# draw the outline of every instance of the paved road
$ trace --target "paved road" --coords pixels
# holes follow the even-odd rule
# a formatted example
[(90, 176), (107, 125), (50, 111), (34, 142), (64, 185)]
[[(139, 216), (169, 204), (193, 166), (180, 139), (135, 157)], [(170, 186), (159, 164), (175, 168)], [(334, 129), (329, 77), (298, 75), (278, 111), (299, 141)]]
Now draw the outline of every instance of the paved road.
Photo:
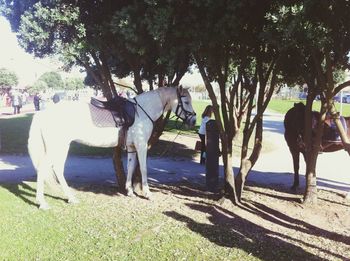
[[(274, 144), (272, 151), (262, 154), (248, 180), (261, 184), (279, 184), (287, 187), (291, 185), (293, 180), (292, 171), (292, 160), (287, 146), (284, 140), (283, 135), (284, 130), (283, 123), (283, 116), (277, 114), (267, 113), (264, 122), (264, 138)], [(193, 160), (176, 160), (169, 158), (148, 158), (149, 182), (171, 183), (183, 180), (205, 184), (205, 168), (198, 163), (198, 158)], [(112, 162), (110, 158), (96, 158), (68, 156), (65, 169), (65, 173), (68, 183), (107, 183), (116, 182)], [(343, 151), (331, 153), (324, 153), (319, 156), (317, 173), (318, 177), (318, 185), (328, 189), (334, 189), (343, 193), (350, 191), (350, 175), (348, 168), (350, 157)], [(18, 183), (24, 181), (34, 181), (36, 178), (35, 173), (30, 160), (28, 156), (0, 155), (0, 183)], [(301, 173), (305, 172), (305, 164), (301, 160)], [(238, 161), (234, 161), (234, 167), (239, 166)], [(223, 171), (221, 163), (221, 176)], [(194, 147), (194, 141), (190, 146)], [(302, 176), (301, 183), (304, 184)], [(179, 136), (177, 140), (182, 139)]]

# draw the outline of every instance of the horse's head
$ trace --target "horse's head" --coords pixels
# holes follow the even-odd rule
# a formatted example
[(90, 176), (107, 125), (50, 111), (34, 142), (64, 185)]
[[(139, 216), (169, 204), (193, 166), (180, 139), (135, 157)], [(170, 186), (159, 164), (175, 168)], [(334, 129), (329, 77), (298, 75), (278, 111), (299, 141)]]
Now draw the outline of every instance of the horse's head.
[(299, 115), (301, 114), (305, 114), (305, 104), (301, 102), (297, 103), (294, 103), (294, 109)]
[(294, 107), (292, 108), (286, 113), (284, 121), (285, 130), (286, 136), (291, 135), (295, 136), (300, 135), (302, 136), (304, 132), (304, 126), (305, 110), (305, 106), (304, 104), (300, 102), (301, 103), (294, 103)]
[(196, 114), (192, 106), (192, 100), (189, 92), (188, 89), (181, 87), (183, 86), (178, 86), (180, 87), (177, 87), (177, 103), (175, 104), (174, 105), (172, 109), (178, 118), (182, 119), (185, 123), (191, 127), (195, 126), (196, 120)]

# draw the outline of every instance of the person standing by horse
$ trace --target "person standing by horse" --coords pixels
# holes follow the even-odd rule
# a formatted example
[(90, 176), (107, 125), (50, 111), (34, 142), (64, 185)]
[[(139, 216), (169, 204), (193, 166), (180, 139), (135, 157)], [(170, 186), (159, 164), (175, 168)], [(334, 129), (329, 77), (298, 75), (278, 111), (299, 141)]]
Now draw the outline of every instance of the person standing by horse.
[(205, 109), (202, 114), (202, 121), (200, 127), (198, 131), (198, 134), (200, 138), (201, 142), (201, 151), (200, 164), (205, 164), (206, 154), (206, 137), (205, 139), (206, 133), (206, 124), (211, 118), (213, 112), (213, 108), (212, 105), (208, 105)]

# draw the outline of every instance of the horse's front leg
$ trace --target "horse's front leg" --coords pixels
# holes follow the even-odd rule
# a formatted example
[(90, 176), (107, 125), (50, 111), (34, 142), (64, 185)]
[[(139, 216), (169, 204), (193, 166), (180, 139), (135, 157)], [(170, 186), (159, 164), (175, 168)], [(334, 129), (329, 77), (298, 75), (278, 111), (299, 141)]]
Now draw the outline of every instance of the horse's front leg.
[[(136, 167), (137, 163), (137, 161), (136, 152), (128, 152), (128, 157), (127, 168), (127, 172), (126, 189), (127, 196), (135, 196), (133, 191), (132, 182), (132, 177)], [(134, 148), (133, 149), (134, 151)]]
[(149, 189), (147, 178), (147, 144), (145, 144), (145, 145), (139, 148), (137, 152), (138, 152), (138, 156), (140, 169), (142, 178), (142, 186), (143, 196), (148, 199), (151, 199), (152, 195), (152, 194)]
[(63, 192), (68, 199), (68, 203), (75, 204), (79, 203), (79, 201), (75, 196), (73, 192), (68, 185), (64, 176), (64, 167), (68, 152), (69, 148), (68, 144), (67, 146), (63, 146), (60, 148), (57, 147), (55, 153), (55, 157), (53, 160), (53, 165), (52, 167), (60, 184), (62, 188)]
[(292, 158), (293, 158), (294, 176), (294, 182), (291, 188), (292, 190), (296, 192), (299, 186), (299, 168), (300, 154), (298, 150), (294, 149), (293, 152), (291, 149)]

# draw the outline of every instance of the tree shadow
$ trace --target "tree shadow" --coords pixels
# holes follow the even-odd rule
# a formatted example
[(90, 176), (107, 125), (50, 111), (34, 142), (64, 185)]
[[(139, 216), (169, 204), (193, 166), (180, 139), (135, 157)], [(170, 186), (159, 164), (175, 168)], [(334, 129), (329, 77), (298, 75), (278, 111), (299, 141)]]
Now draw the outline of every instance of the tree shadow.
[[(295, 244), (309, 245), (311, 247), (318, 248), (305, 242), (265, 228), (225, 209), (215, 206), (205, 206), (198, 204), (188, 204), (188, 207), (209, 216), (208, 220), (211, 224), (205, 223), (200, 223), (189, 217), (174, 211), (168, 211), (164, 212), (165, 215), (181, 222), (185, 223), (190, 230), (201, 235), (213, 243), (223, 247), (238, 248), (254, 256), (263, 260), (321, 260), (318, 256), (306, 251), (301, 247)], [(333, 256), (339, 258), (344, 258), (340, 254), (324, 251)], [(288, 243), (286, 240), (293, 241)]]
[[(22, 183), (13, 183), (1, 184), (0, 186), (7, 190), (18, 198), (22, 200), (29, 205), (37, 207), (39, 207), (39, 204), (35, 201), (36, 191), (36, 190), (24, 182), (20, 182)], [(68, 201), (65, 199), (60, 197), (45, 193), (45, 196), (57, 200)], [(34, 198), (34, 200), (32, 199), (30, 198)]]
[[(283, 188), (291, 191), (289, 186), (292, 186), (292, 181), (295, 173), (277, 172), (265, 172), (254, 170), (252, 170), (249, 174), (247, 178), (247, 184), (253, 183), (254, 185), (267, 187), (269, 188), (276, 187), (280, 189)], [(350, 191), (350, 184), (345, 182), (336, 181), (329, 179), (317, 177), (317, 187), (322, 188), (334, 190), (346, 192)], [(300, 175), (299, 180), (300, 178), (300, 184), (299, 191), (305, 188), (306, 180), (304, 175)], [(234, 167), (235, 173), (238, 173), (239, 169)], [(284, 181), (286, 183), (280, 183)]]
[(350, 244), (350, 237), (334, 232), (328, 231), (324, 229), (317, 227), (306, 222), (289, 216), (267, 206), (260, 203), (249, 200), (244, 204), (245, 210), (255, 215), (257, 215), (270, 222), (274, 224), (282, 226), (289, 229), (293, 229), (303, 233), (319, 237), (327, 238), (336, 242), (340, 242), (346, 244)]
[[(294, 202), (300, 203), (302, 195), (297, 193), (297, 194), (293, 192), (288, 188), (278, 185), (272, 185), (260, 184), (253, 182), (247, 182), (247, 184), (244, 189), (246, 191), (253, 192), (253, 193), (285, 201)], [(265, 190), (272, 190), (273, 192), (274, 193), (264, 192), (260, 191), (262, 190), (258, 190), (255, 188), (261, 188)], [(278, 194), (284, 194), (279, 196), (276, 192), (280, 193)], [(244, 196), (243, 194), (243, 198), (244, 200)]]

